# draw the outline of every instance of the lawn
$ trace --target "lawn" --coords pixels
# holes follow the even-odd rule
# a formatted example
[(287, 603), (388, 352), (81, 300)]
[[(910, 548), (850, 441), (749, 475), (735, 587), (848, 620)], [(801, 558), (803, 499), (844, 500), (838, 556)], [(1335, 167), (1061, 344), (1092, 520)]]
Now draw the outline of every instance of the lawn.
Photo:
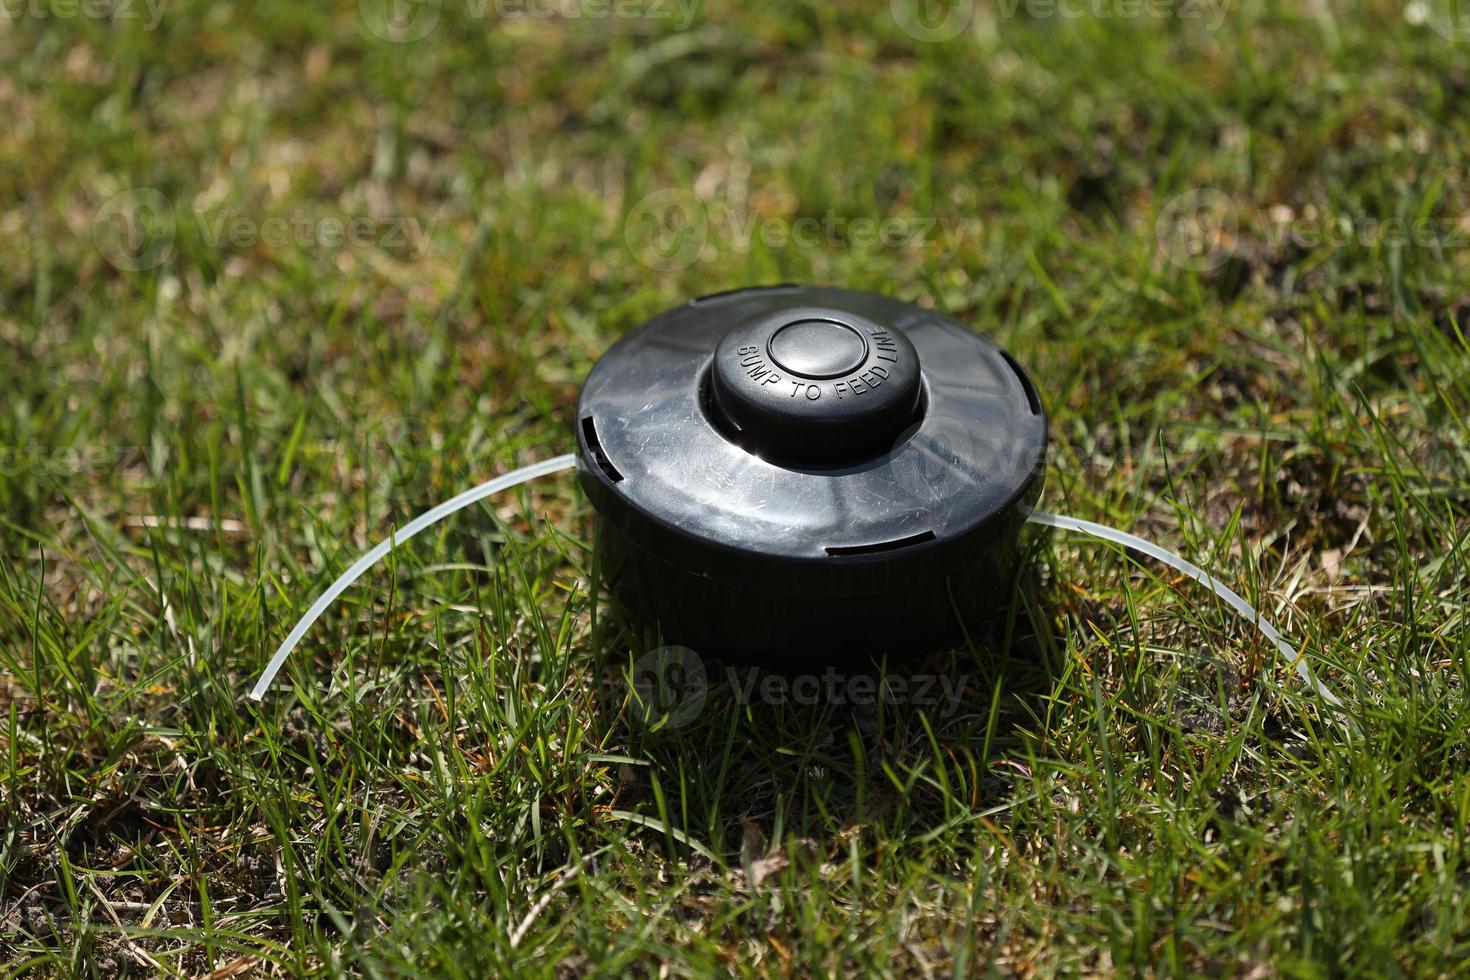
[[(1470, 30), (1434, 1), (1092, 0), (824, 3), (663, 0), (0, 1), (0, 752), (0, 974), (67, 975), (1070, 975), (1453, 976), (1470, 964), (1470, 115)], [(664, 308), (719, 289), (784, 281), (827, 283), (891, 294), (947, 312), (1003, 344), (1038, 382), (1052, 427), (1042, 507), (1142, 533), (1208, 568), (1273, 619), (1345, 705), (1334, 711), (1204, 589), (1113, 547), (1033, 528), (1010, 614), (962, 648), (909, 664), (853, 665), (814, 696), (713, 666), (694, 710), (641, 711), (626, 681), (659, 638), (612, 615), (593, 574), (591, 513), (570, 472), (549, 476), (476, 506), (400, 548), (317, 623), (263, 703), (245, 696), (271, 653), (317, 594), (362, 551), (427, 507), (495, 474), (571, 451), (579, 383), (610, 342)]]

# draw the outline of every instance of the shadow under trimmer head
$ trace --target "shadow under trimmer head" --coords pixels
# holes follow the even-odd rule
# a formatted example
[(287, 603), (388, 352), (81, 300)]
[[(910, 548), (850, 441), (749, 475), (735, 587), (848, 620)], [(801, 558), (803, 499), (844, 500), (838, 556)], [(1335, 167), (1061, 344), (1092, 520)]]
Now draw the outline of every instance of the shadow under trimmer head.
[(1204, 585), (1260, 629), (1307, 684), (1332, 706), (1341, 704), (1315, 677), (1302, 656), (1242, 598), (1192, 563), (1133, 535), (1078, 519), (1033, 511), (1043, 480), (1048, 425), (1037, 389), (1013, 357), (952, 318), (889, 297), (837, 288), (783, 285), (736, 290), (696, 299), (667, 311), (623, 337), (596, 363), (580, 395), (576, 453), (537, 463), (480, 485), (422, 515), (363, 556), (314, 603), (277, 651), (251, 694), (259, 700), (304, 632), (359, 575), (417, 532), (498, 491), (574, 466), (597, 513), (596, 548), (606, 579), (628, 614), (657, 628), (666, 641), (726, 658), (784, 666), (865, 663), (877, 655), (898, 659), (955, 643), (1009, 603), (1018, 571), (1020, 529), (1027, 521), (1106, 539), (1157, 559)]

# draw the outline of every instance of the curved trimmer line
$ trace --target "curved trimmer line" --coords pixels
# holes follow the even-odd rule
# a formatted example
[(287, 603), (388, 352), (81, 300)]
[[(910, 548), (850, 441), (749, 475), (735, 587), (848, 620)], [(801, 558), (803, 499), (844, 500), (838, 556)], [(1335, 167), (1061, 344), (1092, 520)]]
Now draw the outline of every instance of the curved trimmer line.
[[(398, 546), (432, 525), (481, 500), (534, 479), (575, 467), (576, 455), (568, 454), (524, 467), (485, 482), (427, 511), (381, 542), (358, 559), (310, 607), (275, 652), (249, 697), (260, 701), (295, 646), (330, 605), (365, 572)], [(1137, 536), (1089, 521), (1035, 510), (1028, 516), (1028, 522), (1083, 534), (1130, 548), (1173, 568), (1205, 586), (1266, 637), (1309, 688), (1334, 707), (1341, 707), (1341, 701), (1317, 679), (1301, 654), (1243, 598), (1208, 573), (1182, 557)]]
[(1276, 648), (1283, 659), (1316, 694), (1335, 707), (1342, 707), (1342, 702), (1328, 687), (1318, 680), (1300, 653), (1281, 634), (1276, 627), (1262, 616), (1242, 597), (1205, 571), (1182, 557), (1135, 535), (1086, 520), (1034, 510), (1028, 517), (1029, 522), (1045, 526), (1082, 533), (1132, 549), (1175, 569), (1205, 586), (1228, 605), (1242, 618), (1254, 625)]
[(290, 653), (306, 632), (335, 600), (363, 574), (396, 547), (434, 524), (483, 499), (539, 477), (574, 467), (577, 459), (571, 453), (524, 467), (490, 480), (462, 493), (419, 516), (363, 555), (328, 588), (307, 611), (276, 651), (250, 695), (253, 700), (261, 700)]

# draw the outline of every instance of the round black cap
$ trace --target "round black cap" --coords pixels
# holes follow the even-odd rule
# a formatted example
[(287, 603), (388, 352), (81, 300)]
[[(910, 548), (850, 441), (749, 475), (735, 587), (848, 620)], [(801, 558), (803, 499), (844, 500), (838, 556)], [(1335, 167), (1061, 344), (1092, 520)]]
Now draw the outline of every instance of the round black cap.
[(901, 433), (915, 421), (921, 390), (919, 358), (903, 332), (850, 311), (821, 307), (798, 307), (752, 318), (734, 326), (720, 339), (710, 372), (715, 418), (737, 442), (754, 454), (766, 459), (823, 464), (856, 462), (889, 450)]

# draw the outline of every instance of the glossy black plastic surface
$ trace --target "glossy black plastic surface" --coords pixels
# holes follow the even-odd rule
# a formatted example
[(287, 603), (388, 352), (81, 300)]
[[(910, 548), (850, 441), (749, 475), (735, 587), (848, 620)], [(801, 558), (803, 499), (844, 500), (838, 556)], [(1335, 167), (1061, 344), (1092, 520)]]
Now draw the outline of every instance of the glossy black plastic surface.
[(741, 290), (689, 302), (657, 317), (618, 341), (595, 366), (582, 391), (578, 431), (581, 480), (599, 514), (598, 545), (607, 579), (632, 615), (658, 623), (667, 640), (704, 652), (779, 663), (795, 659), (826, 662), (919, 652), (953, 640), (1011, 596), (1018, 531), (1041, 486), (1047, 426), (1036, 392), (1017, 365), (994, 344), (948, 317), (891, 298), (834, 288), (785, 286)]
[(737, 442), (762, 458), (801, 466), (824, 463), (860, 462), (892, 447), (905, 428), (917, 420), (921, 386), (917, 354), (904, 334), (851, 311), (824, 307), (794, 307), (755, 317), (728, 330), (718, 344), (710, 372), (712, 420)]

